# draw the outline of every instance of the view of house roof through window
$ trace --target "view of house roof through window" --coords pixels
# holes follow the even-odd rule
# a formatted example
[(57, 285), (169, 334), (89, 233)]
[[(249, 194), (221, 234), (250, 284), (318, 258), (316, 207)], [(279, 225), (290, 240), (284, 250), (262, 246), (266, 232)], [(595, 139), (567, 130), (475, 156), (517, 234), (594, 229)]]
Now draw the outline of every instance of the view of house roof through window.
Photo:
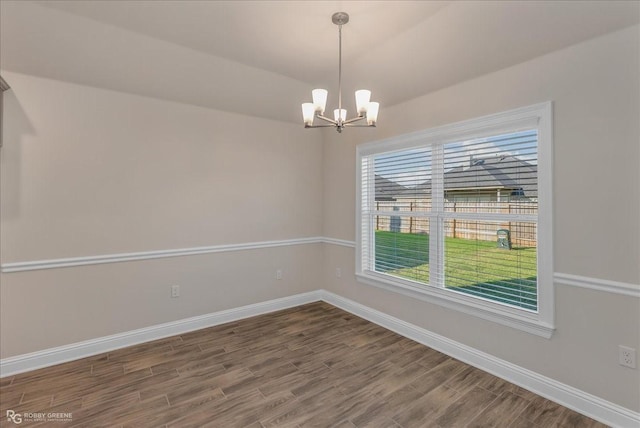
[[(537, 131), (531, 130), (507, 135), (450, 144), (444, 149), (448, 158), (445, 165), (444, 182), (445, 198), (459, 200), (463, 197), (479, 199), (481, 195), (488, 200), (537, 199)], [(376, 200), (393, 200), (416, 196), (429, 197), (432, 191), (430, 150), (426, 149), (418, 149), (376, 156)]]

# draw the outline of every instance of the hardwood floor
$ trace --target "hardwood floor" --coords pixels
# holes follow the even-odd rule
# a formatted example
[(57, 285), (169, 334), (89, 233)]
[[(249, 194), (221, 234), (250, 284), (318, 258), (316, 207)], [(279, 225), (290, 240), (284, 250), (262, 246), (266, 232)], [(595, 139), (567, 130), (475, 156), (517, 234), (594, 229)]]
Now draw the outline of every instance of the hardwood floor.
[[(2, 379), (0, 383), (1, 427), (16, 426), (5, 417), (7, 409), (23, 416), (22, 426), (222, 427), (405, 427), (595, 427), (603, 425), (518, 387), (325, 303), (314, 303), (299, 307), (147, 343), (88, 358)], [(67, 413), (67, 421), (28, 422), (26, 415), (40, 413)]]

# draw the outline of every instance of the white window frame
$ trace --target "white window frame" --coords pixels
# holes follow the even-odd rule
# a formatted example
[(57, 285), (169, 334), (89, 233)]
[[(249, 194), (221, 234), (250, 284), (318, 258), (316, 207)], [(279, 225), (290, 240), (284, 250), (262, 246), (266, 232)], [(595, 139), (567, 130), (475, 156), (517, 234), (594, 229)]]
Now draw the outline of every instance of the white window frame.
[[(553, 192), (552, 181), (553, 161), (552, 102), (546, 102), (504, 112), (359, 145), (356, 150), (357, 155), (356, 182), (356, 278), (361, 282), (439, 305), (547, 338), (553, 335), (555, 320), (553, 269), (553, 229), (552, 212)], [(394, 151), (430, 147), (434, 150), (441, 150), (444, 144), (522, 131), (536, 128), (538, 132), (538, 208), (537, 231), (537, 274), (538, 308), (537, 312), (504, 305), (431, 285), (426, 285), (373, 271), (363, 269), (363, 257), (371, 256), (372, 252), (364, 250), (373, 234), (373, 225), (363, 221), (363, 206), (369, 206), (375, 191), (372, 187), (375, 180), (369, 177), (370, 189), (362, 189), (362, 165), (370, 156)], [(369, 173), (373, 174), (373, 168), (369, 168)], [(364, 265), (373, 266), (370, 262)]]

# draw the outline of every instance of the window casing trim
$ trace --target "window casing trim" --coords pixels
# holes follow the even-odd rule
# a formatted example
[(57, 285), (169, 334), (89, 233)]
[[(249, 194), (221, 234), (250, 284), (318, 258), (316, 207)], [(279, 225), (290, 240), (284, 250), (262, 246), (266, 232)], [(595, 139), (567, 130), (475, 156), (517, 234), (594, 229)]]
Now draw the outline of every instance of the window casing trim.
[(470, 298), (462, 294), (455, 296), (449, 295), (456, 292), (436, 287), (421, 287), (409, 284), (411, 281), (398, 278), (390, 281), (382, 275), (375, 272), (368, 271), (364, 273), (356, 273), (356, 279), (362, 283), (380, 288), (451, 309), (473, 316), (520, 330), (549, 339), (555, 330), (554, 326), (538, 319), (535, 315), (530, 317), (514, 312), (510, 312), (508, 307), (495, 308), (496, 304), (476, 298)]
[[(554, 331), (555, 317), (553, 271), (552, 173), (553, 169), (552, 156), (552, 102), (546, 102), (504, 112), (359, 145), (356, 149), (357, 158), (356, 179), (356, 277), (358, 281), (452, 309), (547, 338), (551, 337)], [(538, 230), (537, 269), (538, 312), (514, 308), (475, 297), (471, 297), (440, 287), (420, 285), (411, 281), (363, 269), (363, 227), (371, 227), (363, 222), (363, 196), (371, 198), (375, 189), (366, 189), (363, 195), (362, 182), (362, 163), (368, 156), (406, 149), (412, 149), (426, 146), (441, 147), (445, 144), (462, 140), (487, 137), (501, 133), (516, 132), (528, 129), (538, 129), (538, 187), (539, 191), (537, 224)]]

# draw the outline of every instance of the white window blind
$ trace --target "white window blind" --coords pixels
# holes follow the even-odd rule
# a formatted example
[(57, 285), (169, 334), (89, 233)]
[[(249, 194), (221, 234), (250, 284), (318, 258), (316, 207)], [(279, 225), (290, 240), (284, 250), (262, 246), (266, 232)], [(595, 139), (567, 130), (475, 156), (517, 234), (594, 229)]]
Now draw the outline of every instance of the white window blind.
[(444, 286), (451, 290), (533, 311), (537, 311), (537, 214), (538, 210), (537, 135), (536, 129), (448, 144), (444, 144), (444, 203), (441, 207), (444, 231)]
[(431, 148), (425, 148), (385, 154), (373, 157), (363, 180), (371, 188), (370, 197), (363, 208), (366, 213), (368, 226), (373, 232), (367, 235), (371, 237), (370, 253), (365, 261), (367, 268), (381, 273), (427, 283), (429, 276), (429, 243), (431, 203), (425, 192), (431, 192), (422, 185), (430, 179)]
[[(359, 185), (358, 277), (375, 285), (395, 286), (404, 293), (418, 293), (436, 297), (436, 302), (454, 302), (485, 318), (508, 324), (505, 319), (518, 319), (516, 326), (548, 337), (552, 329), (553, 313), (550, 204), (550, 104), (534, 106), (476, 120), (366, 145), (358, 148), (359, 170)], [(546, 213), (541, 220), (539, 206), (541, 199)], [(540, 173), (539, 166), (541, 157), (547, 163)], [(545, 227), (541, 246), (540, 224)], [(541, 288), (541, 270), (546, 281)], [(539, 251), (541, 247), (545, 249), (542, 258)]]

